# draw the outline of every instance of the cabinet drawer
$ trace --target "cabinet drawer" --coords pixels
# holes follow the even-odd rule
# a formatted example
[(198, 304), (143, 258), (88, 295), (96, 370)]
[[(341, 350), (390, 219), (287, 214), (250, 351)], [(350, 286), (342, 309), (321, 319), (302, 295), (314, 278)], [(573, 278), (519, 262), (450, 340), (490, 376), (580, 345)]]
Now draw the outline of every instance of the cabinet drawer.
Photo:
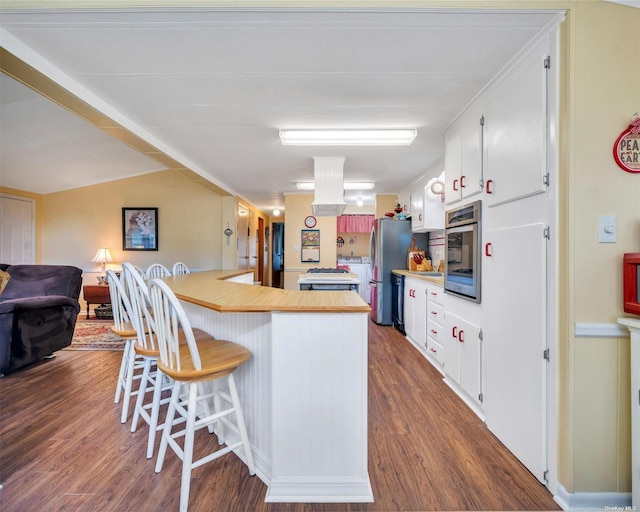
[(444, 343), (444, 327), (439, 323), (433, 321), (429, 321), (427, 327), (427, 336), (440, 344)]
[(427, 316), (430, 321), (434, 321), (443, 325), (444, 323), (444, 307), (431, 301), (429, 301), (427, 305)]
[(442, 288), (435, 286), (430, 286), (427, 293), (428, 300), (436, 303), (442, 305), (445, 303), (443, 301), (444, 297), (444, 291)]
[(444, 350), (443, 345), (439, 343), (429, 336), (427, 343), (427, 350), (430, 355), (434, 358), (442, 365), (444, 364)]

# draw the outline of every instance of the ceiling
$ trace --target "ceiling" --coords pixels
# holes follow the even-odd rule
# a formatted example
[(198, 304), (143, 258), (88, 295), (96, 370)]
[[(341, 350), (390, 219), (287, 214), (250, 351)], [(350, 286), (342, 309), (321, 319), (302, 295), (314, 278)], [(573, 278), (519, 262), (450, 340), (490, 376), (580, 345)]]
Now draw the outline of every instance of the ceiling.
[[(561, 16), (557, 11), (494, 11), (367, 9), (239, 9), (203, 8), (121, 9), (77, 9), (1, 10), (0, 37), (3, 49), (50, 80), (49, 85), (30, 84), (60, 103), (85, 107), (103, 114), (96, 127), (5, 74), (0, 75), (0, 185), (43, 194), (175, 167), (187, 169), (227, 192), (240, 195), (264, 211), (284, 206), (284, 193), (295, 192), (295, 181), (313, 181), (313, 156), (344, 156), (344, 181), (375, 181), (374, 191), (347, 191), (347, 203), (362, 195), (371, 202), (374, 194), (398, 193), (444, 154), (444, 130), (460, 111), (529, 41)], [(410, 147), (285, 147), (280, 144), (277, 130), (297, 128), (383, 128), (417, 128), (418, 136)], [(60, 101), (46, 90), (60, 86), (73, 94)], [(124, 127), (128, 136), (111, 137), (116, 127)], [(134, 148), (149, 147), (145, 154)]]

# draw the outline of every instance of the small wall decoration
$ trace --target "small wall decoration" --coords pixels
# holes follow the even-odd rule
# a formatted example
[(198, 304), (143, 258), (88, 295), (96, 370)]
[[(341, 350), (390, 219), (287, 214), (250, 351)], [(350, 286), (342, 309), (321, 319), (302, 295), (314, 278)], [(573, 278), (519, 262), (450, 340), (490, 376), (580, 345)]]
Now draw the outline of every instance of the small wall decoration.
[(140, 251), (158, 251), (158, 208), (148, 207), (126, 207), (122, 209), (122, 220), (123, 250)]
[(316, 263), (320, 261), (320, 230), (301, 230), (301, 262), (312, 262)]
[(634, 173), (640, 173), (640, 116), (637, 112), (632, 118), (630, 125), (620, 135), (615, 142), (613, 149), (613, 155), (617, 165), (627, 172)]

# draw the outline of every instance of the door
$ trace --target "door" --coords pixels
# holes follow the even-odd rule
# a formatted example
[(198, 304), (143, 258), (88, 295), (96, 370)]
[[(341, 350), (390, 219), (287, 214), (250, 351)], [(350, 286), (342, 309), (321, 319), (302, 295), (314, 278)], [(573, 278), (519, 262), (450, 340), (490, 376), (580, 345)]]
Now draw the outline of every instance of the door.
[(35, 204), (32, 199), (6, 195), (0, 195), (0, 263), (15, 264), (35, 264)]
[(258, 217), (258, 225), (256, 241), (257, 261), (257, 279), (261, 284), (265, 284), (265, 268), (268, 258), (265, 252), (268, 249), (265, 245), (265, 225), (263, 217)]
[(248, 269), (250, 260), (249, 255), (249, 209), (242, 205), (238, 205), (237, 237), (237, 252), (238, 256), (237, 269)]
[(485, 319), (483, 349), (483, 364), (484, 403), (487, 426), (540, 481), (544, 483), (544, 473), (547, 468), (546, 409), (546, 361), (544, 357), (546, 347), (546, 239), (544, 235), (545, 224), (538, 223), (488, 231), (486, 235), (485, 256), (483, 260), (483, 302)]
[(272, 223), (272, 241), (271, 245), (272, 249), (272, 287), (279, 288), (284, 288), (284, 223)]

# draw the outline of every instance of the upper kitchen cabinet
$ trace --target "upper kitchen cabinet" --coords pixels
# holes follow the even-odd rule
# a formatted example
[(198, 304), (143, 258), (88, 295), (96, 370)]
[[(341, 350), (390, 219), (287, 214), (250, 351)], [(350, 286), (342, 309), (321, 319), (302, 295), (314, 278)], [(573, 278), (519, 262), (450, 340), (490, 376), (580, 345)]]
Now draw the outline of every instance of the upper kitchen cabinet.
[(547, 158), (546, 144), (548, 136), (548, 74), (550, 63), (550, 40), (548, 36), (530, 49), (523, 57), (491, 90), (487, 98), (487, 108), (485, 124), (486, 159), (485, 186), (487, 204), (491, 207), (540, 193), (545, 192), (548, 184)]
[(438, 177), (432, 178), (426, 185), (420, 187), (414, 191), (411, 197), (411, 210), (412, 232), (420, 232), (435, 231), (444, 229), (444, 205), (442, 192), (444, 191), (444, 172)]
[(446, 134), (445, 162), (446, 180), (446, 188), (445, 192), (446, 204), (451, 204), (480, 193), (483, 189), (484, 133), (484, 111), (485, 104), (481, 102), (474, 105), (461, 116), (450, 128)]

